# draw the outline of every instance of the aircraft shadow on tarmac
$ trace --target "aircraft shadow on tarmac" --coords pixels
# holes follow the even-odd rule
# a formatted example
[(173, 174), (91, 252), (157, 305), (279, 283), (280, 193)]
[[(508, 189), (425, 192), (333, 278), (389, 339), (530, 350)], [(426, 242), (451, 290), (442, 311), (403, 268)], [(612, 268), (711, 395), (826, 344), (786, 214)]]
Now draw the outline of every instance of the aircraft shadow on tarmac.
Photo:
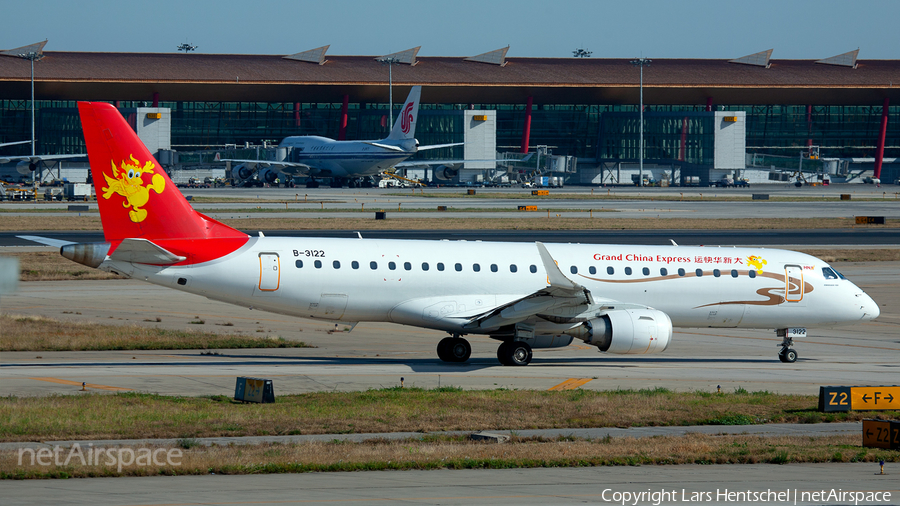
[[(209, 356), (208, 361), (199, 355), (181, 354), (182, 357), (198, 357), (193, 361), (172, 361), (80, 362), (0, 364), (0, 367), (81, 367), (98, 366), (102, 367), (171, 366), (207, 367), (218, 366), (258, 366), (262, 367), (295, 365), (332, 366), (382, 366), (389, 365), (409, 367), (414, 372), (430, 373), (470, 371), (501, 366), (495, 358), (473, 358), (464, 363), (445, 363), (436, 358), (413, 359), (407, 358), (362, 357), (334, 357), (314, 356), (292, 357), (264, 355), (228, 355), (224, 354)], [(775, 363), (771, 358), (743, 358), (629, 357), (577, 357), (538, 358), (521, 370), (525, 372), (530, 368), (553, 367), (570, 367), (580, 365), (587, 367), (633, 367), (684, 364), (726, 364), (730, 365), (747, 364), (762, 364)]]

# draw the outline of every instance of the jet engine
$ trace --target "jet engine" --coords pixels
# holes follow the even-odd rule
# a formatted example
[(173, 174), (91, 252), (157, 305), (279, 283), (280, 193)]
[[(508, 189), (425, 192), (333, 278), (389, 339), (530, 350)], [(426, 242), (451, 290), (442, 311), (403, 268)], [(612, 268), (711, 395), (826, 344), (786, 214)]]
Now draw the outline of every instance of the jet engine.
[(435, 178), (443, 180), (450, 180), (454, 178), (458, 175), (459, 171), (458, 167), (450, 165), (439, 165), (434, 167), (433, 172)]
[(38, 168), (37, 164), (29, 161), (22, 161), (17, 164), (16, 169), (20, 175), (31, 176), (33, 172)]
[(658, 310), (650, 309), (625, 309), (611, 311), (599, 317), (584, 322), (565, 333), (598, 347), (603, 352), (621, 354), (641, 354), (660, 353), (667, 349), (673, 334), (672, 322), (668, 315)]
[(259, 179), (264, 182), (270, 184), (274, 184), (277, 179), (278, 179), (279, 173), (271, 169), (266, 168), (259, 171)]
[(253, 173), (251, 169), (244, 165), (240, 165), (233, 168), (232, 171), (232, 178), (240, 180), (246, 180), (252, 177)]

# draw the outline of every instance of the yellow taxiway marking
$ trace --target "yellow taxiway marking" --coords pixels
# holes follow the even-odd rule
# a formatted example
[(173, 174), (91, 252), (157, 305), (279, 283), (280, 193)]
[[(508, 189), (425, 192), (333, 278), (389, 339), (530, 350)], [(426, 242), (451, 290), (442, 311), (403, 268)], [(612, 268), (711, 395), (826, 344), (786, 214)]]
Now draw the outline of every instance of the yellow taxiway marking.
[(555, 391), (570, 390), (578, 388), (593, 380), (590, 378), (571, 378), (551, 388), (548, 390)]
[[(47, 377), (33, 377), (29, 379), (76, 386), (82, 386), (82, 383), (74, 381), (55, 378)], [(84, 387), (86, 388), (99, 389), (113, 391), (130, 391), (133, 389), (127, 388), (85, 383)]]

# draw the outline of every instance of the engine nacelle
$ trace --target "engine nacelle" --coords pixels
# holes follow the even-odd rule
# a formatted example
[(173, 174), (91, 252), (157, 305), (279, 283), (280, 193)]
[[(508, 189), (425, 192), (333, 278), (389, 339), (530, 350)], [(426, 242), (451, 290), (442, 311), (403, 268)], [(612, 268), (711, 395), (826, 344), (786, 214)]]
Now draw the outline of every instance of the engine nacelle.
[(27, 176), (31, 176), (33, 172), (37, 169), (37, 164), (33, 163), (29, 161), (20, 161), (16, 166), (17, 172), (21, 175)]
[(260, 180), (266, 182), (264, 183), (273, 184), (278, 179), (279, 173), (276, 171), (269, 169), (264, 169), (259, 172), (259, 176)]
[(625, 309), (611, 311), (598, 318), (592, 319), (568, 331), (568, 334), (583, 340), (587, 343), (598, 347), (601, 351), (619, 354), (641, 354), (660, 353), (667, 349), (673, 334), (672, 322), (668, 315), (658, 310), (648, 309)]
[(450, 180), (456, 177), (459, 173), (459, 169), (453, 166), (444, 165), (441, 165), (434, 167), (433, 172), (434, 178), (445, 180)]
[(232, 171), (232, 178), (240, 180), (246, 180), (252, 177), (253, 173), (251, 169), (244, 165), (240, 165), (233, 168)]

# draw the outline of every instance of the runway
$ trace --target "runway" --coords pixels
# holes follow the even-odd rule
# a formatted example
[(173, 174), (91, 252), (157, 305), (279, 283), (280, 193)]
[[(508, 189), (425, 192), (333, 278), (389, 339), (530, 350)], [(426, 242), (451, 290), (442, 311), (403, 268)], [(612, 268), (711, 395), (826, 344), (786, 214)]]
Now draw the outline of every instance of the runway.
[[(473, 357), (465, 364), (448, 364), (436, 359), (435, 346), (444, 333), (384, 323), (362, 323), (349, 333), (330, 324), (249, 310), (132, 280), (44, 282), (22, 283), (17, 294), (3, 298), (4, 313), (44, 315), (64, 320), (157, 326), (170, 329), (242, 332), (248, 335), (277, 335), (317, 346), (299, 349), (219, 350), (217, 356), (191, 351), (4, 352), (0, 364), (0, 380), (10, 394), (35, 395), (78, 392), (82, 381), (95, 386), (97, 391), (129, 390), (167, 394), (208, 395), (233, 393), (236, 375), (273, 378), (277, 394), (330, 390), (358, 390), (396, 386), (403, 377), (406, 385), (430, 388), (451, 385), (471, 389), (514, 388), (548, 389), (573, 378), (585, 380), (584, 389), (648, 388), (664, 387), (676, 390), (729, 391), (738, 388), (786, 393), (817, 394), (819, 385), (896, 384), (900, 346), (900, 312), (896, 309), (900, 283), (899, 262), (839, 265), (839, 269), (871, 295), (881, 305), (882, 315), (874, 321), (836, 329), (815, 329), (795, 346), (801, 358), (794, 364), (783, 364), (775, 358), (780, 339), (770, 330), (703, 329), (677, 329), (671, 346), (664, 354), (644, 356), (605, 355), (577, 341), (567, 348), (536, 351), (532, 364), (522, 368), (502, 367), (496, 359), (497, 342), (486, 337), (470, 336)], [(188, 323), (198, 317), (206, 322), (203, 326)]]
[[(877, 463), (700, 466), (696, 465), (584, 468), (539, 468), (535, 469), (406, 471), (298, 474), (181, 476), (173, 477), (104, 478), (70, 480), (35, 480), (0, 482), (0, 495), (17, 505), (88, 504), (95, 506), (129, 505), (184, 506), (190, 505), (327, 504), (361, 506), (391, 504), (470, 505), (627, 504), (631, 505), (750, 504), (762, 501), (734, 494), (749, 493), (766, 494), (765, 504), (854, 504), (853, 500), (827, 500), (825, 494), (847, 492), (880, 493), (879, 500), (862, 500), (858, 504), (896, 504), (900, 496), (895, 465), (888, 464), (888, 476), (876, 476)], [(651, 496), (623, 501), (624, 492), (670, 493)], [(768, 492), (782, 493), (781, 499)], [(812, 492), (825, 492), (820, 496), (813, 496)]]

